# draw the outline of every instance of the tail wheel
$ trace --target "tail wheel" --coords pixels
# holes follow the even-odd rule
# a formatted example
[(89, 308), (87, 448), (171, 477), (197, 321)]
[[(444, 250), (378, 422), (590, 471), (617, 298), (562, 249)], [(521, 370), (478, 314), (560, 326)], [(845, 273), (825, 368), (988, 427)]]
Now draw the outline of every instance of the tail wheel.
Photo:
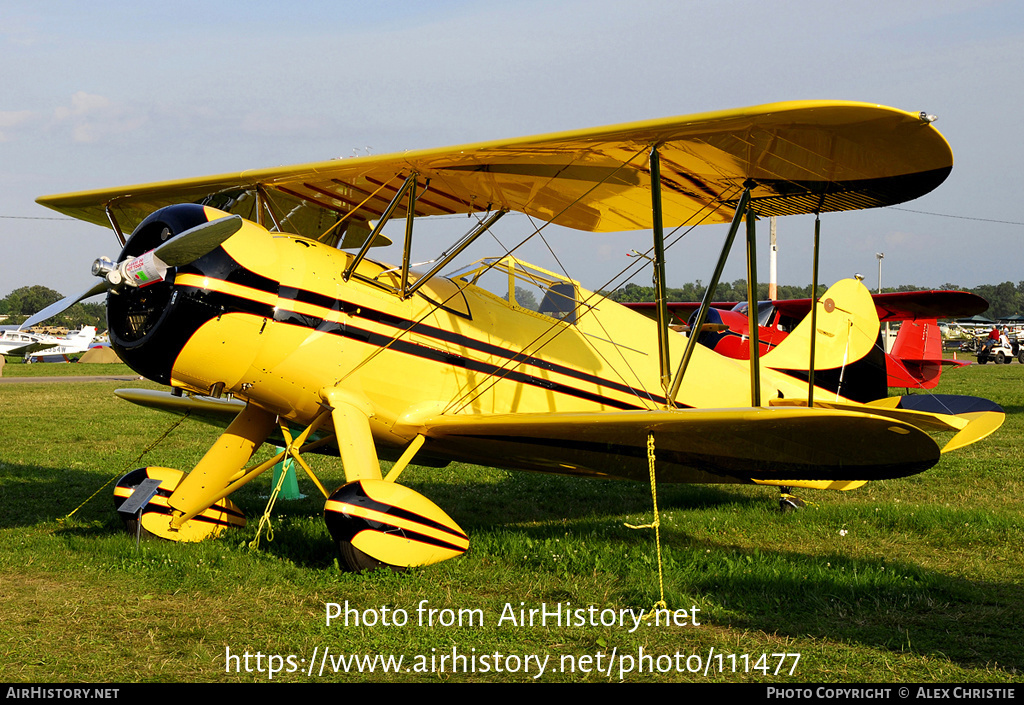
[[(114, 493), (114, 502), (115, 510), (119, 510), (122, 504), (133, 494), (135, 490), (145, 479), (149, 479), (148, 468), (139, 468), (121, 477), (115, 486)], [(156, 537), (140, 525), (140, 517), (136, 514), (125, 514), (118, 512), (118, 515), (122, 522), (125, 532), (131, 536), (139, 536), (143, 538), (152, 538)], [(157, 495), (167, 497), (174, 487), (165, 488), (163, 481)], [(157, 500), (156, 495), (150, 504)]]
[(781, 512), (786, 513), (795, 511), (803, 508), (807, 505), (803, 500), (791, 494), (792, 488), (787, 486), (781, 486), (779, 503)]

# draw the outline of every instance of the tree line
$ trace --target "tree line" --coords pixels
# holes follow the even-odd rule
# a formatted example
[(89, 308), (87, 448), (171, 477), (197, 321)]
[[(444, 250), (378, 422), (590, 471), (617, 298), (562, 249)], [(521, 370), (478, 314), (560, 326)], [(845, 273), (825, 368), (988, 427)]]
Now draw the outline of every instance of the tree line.
[[(59, 292), (40, 285), (20, 287), (0, 300), (0, 315), (6, 314), (9, 318), (2, 322), (8, 324), (19, 324), (31, 315), (64, 298)], [(56, 326), (62, 326), (72, 329), (93, 325), (100, 330), (106, 329), (105, 303), (84, 303), (80, 302), (66, 310), (46, 324)]]

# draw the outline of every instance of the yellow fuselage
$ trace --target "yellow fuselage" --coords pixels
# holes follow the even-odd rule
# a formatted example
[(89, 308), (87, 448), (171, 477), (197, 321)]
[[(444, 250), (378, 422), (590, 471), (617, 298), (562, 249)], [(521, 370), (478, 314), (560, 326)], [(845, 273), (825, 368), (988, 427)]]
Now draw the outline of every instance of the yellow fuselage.
[[(223, 390), (299, 424), (309, 423), (321, 408), (324, 389), (340, 388), (367, 407), (374, 439), (382, 445), (403, 445), (411, 439), (416, 419), (443, 414), (569, 412), (665, 408), (665, 397), (660, 382), (655, 323), (609, 300), (577, 287), (578, 319), (574, 324), (522, 308), (466, 281), (438, 278), (404, 300), (390, 290), (398, 275), (379, 263), (364, 262), (348, 282), (342, 276), (353, 255), (305, 239), (271, 233), (249, 222), (217, 252), (178, 272), (173, 285), (183, 299), (201, 299), (212, 315), (197, 324), (173, 362), (169, 383), (202, 394)], [(728, 359), (698, 346), (677, 399), (677, 407), (724, 408), (750, 406), (749, 363)], [(761, 370), (761, 398), (806, 397), (806, 384), (782, 374)], [(672, 368), (681, 358), (686, 338), (673, 335)], [(230, 269), (218, 257), (234, 261)], [(214, 274), (232, 269), (231, 276)]]

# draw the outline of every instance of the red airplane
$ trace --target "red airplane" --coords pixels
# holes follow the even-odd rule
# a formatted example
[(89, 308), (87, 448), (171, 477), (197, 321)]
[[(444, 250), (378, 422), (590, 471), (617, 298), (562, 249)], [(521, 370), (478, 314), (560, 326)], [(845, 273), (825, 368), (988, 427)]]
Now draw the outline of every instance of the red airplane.
[[(866, 357), (842, 370), (823, 370), (816, 373), (816, 382), (833, 389), (842, 384), (845, 395), (851, 398), (874, 399), (887, 394), (885, 387), (932, 389), (938, 384), (943, 366), (957, 366), (969, 363), (943, 359), (941, 337), (937, 321), (940, 317), (968, 317), (987, 310), (988, 301), (970, 292), (934, 290), (877, 294), (872, 296), (881, 323), (898, 322), (902, 324), (891, 351), (886, 355), (880, 345)], [(698, 342), (725, 356), (737, 359), (750, 359), (747, 302), (713, 302)], [(760, 301), (758, 313), (760, 353), (765, 355), (779, 344), (811, 310), (811, 299)], [(699, 302), (668, 302), (667, 307), (679, 326), (688, 326), (688, 322), (699, 307)], [(646, 302), (623, 304), (652, 317), (656, 317), (656, 304)], [(786, 370), (792, 374), (806, 378), (806, 371)], [(885, 370), (886, 385), (882, 384), (881, 369)]]

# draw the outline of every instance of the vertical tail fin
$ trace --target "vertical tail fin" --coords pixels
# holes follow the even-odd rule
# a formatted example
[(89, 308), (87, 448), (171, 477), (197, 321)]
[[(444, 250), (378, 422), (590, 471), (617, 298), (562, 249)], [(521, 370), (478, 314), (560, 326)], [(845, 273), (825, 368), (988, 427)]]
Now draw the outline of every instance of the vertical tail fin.
[[(823, 370), (841, 368), (866, 356), (875, 346), (879, 331), (879, 321), (876, 308), (869, 292), (860, 282), (850, 279), (845, 279), (837, 282), (824, 293), (817, 302), (818, 311), (816, 321), (815, 368)], [(808, 370), (811, 329), (811, 318), (809, 314), (786, 338), (764, 357), (764, 364), (772, 369)]]
[[(831, 286), (817, 302), (818, 309), (815, 348), (815, 386), (833, 391), (850, 400), (865, 402), (886, 396), (888, 390), (885, 383), (885, 356), (878, 343), (880, 325), (876, 307), (870, 293), (859, 281), (844, 279)], [(763, 358), (765, 366), (782, 371), (803, 381), (808, 378), (811, 319), (809, 314), (788, 337)]]
[(921, 319), (903, 321), (887, 361), (888, 386), (925, 389), (932, 389), (938, 384), (941, 374), (943, 362), (942, 355), (942, 341), (936, 319)]
[(88, 342), (93, 340), (95, 337), (97, 329), (93, 326), (85, 326), (73, 336), (69, 334), (68, 338), (71, 340), (84, 340)]

